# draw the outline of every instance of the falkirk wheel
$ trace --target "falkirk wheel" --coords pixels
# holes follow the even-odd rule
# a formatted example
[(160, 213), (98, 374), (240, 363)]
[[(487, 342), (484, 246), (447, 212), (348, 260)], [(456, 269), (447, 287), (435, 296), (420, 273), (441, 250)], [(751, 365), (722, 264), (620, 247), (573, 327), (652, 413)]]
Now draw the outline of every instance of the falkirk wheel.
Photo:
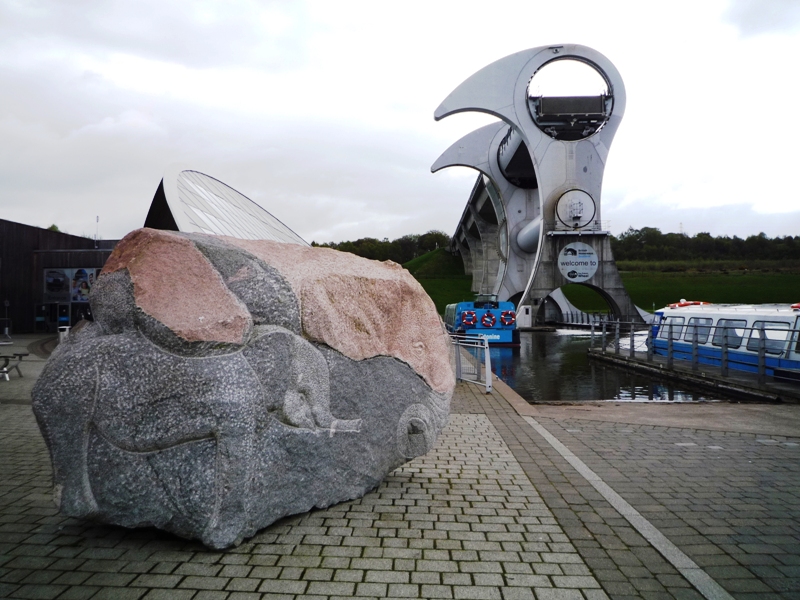
[[(449, 166), (468, 166), (481, 172), (453, 239), (453, 249), (461, 253), (466, 273), (473, 272), (473, 292), (534, 307), (534, 315), (541, 310), (550, 294), (569, 283), (587, 285), (603, 296), (617, 319), (641, 321), (640, 315), (624, 287), (612, 255), (608, 231), (604, 231), (600, 217), (602, 179), (609, 148), (624, 113), (626, 101), (624, 83), (614, 65), (600, 53), (583, 45), (541, 46), (513, 54), (482, 68), (457, 87), (433, 113), (437, 121), (458, 112), (474, 111), (488, 113), (502, 120), (473, 131), (448, 148), (430, 168), (434, 172)], [(605, 82), (600, 95), (535, 95), (530, 84), (540, 72), (559, 61), (574, 60), (594, 70)]]

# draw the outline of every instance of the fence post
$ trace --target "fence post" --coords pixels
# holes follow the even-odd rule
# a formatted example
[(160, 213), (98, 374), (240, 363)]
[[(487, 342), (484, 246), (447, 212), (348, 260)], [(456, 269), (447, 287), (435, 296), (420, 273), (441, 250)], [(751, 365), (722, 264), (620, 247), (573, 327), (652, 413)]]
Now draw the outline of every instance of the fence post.
[(653, 328), (652, 323), (648, 325), (648, 332), (646, 344), (647, 348), (647, 362), (653, 362), (653, 347), (654, 343), (653, 332)]
[(602, 324), (602, 330), (601, 345), (602, 353), (606, 353), (606, 325), (607, 325), (605, 321), (603, 321)]
[(667, 359), (667, 366), (669, 370), (673, 369), (674, 354), (673, 353), (673, 324), (671, 320), (668, 327), (668, 336)]
[(758, 359), (758, 381), (759, 385), (764, 385), (766, 381), (766, 335), (763, 322), (759, 332)]
[(484, 337), (483, 340), (484, 344), (485, 360), (485, 372), (486, 376), (485, 379), (486, 383), (485, 384), (486, 394), (490, 394), (492, 391), (492, 377), (491, 360), (489, 346), (488, 337)]
[(692, 343), (692, 371), (697, 372), (699, 368), (698, 345), (698, 341), (697, 324), (693, 326)]
[(593, 349), (594, 347), (595, 329), (595, 325), (593, 321), (591, 323), (591, 327), (590, 332), (591, 330), (590, 343), (590, 349)]
[(728, 328), (725, 326), (723, 334), (721, 356), (721, 377), (728, 377)]
[(633, 358), (635, 357), (634, 340), (634, 334), (635, 334), (633, 321), (630, 324), (630, 338), (629, 357)]
[(463, 379), (461, 359), (461, 347), (457, 340), (454, 340), (453, 346), (455, 351), (456, 378), (457, 382)]
[(620, 339), (620, 323), (618, 319), (615, 324), (615, 354), (617, 355), (619, 354), (620, 344), (619, 345)]

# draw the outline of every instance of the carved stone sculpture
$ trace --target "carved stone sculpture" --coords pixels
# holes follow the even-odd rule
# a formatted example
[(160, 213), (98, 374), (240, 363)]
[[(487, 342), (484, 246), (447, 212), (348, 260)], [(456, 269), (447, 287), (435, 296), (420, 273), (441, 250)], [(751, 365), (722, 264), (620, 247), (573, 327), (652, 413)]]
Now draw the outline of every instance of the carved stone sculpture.
[(155, 526), (218, 548), (230, 547), (281, 517), (362, 496), (399, 465), (430, 450), (447, 419), (454, 380), (450, 366), (448, 340), (432, 302), (413, 278), (397, 264), (372, 261), (332, 250), (280, 243), (140, 229), (121, 240), (95, 284), (90, 299), (95, 321), (84, 325), (54, 351), (33, 391), (33, 409), (51, 454), (57, 503), (65, 514), (131, 527)]

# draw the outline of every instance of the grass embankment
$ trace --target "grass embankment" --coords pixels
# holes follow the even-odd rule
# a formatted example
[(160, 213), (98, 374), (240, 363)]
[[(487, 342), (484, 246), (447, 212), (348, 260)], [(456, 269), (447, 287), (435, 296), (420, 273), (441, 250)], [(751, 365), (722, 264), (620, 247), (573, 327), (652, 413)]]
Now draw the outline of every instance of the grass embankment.
[[(800, 303), (800, 261), (760, 261), (621, 261), (617, 263), (624, 283), (635, 304), (646, 310), (658, 309), (681, 299), (698, 300), (719, 303)], [(472, 299), (474, 295), (471, 291), (471, 276), (464, 275), (463, 264), (460, 257), (451, 255), (445, 249), (440, 248), (403, 264), (420, 283), (433, 300), (439, 313), (443, 314), (446, 304)], [(569, 300), (581, 310), (605, 312), (608, 308), (602, 298), (588, 287), (572, 284), (562, 288)]]
[(472, 277), (464, 274), (463, 262), (459, 256), (453, 256), (442, 247), (414, 259), (403, 265), (419, 282), (434, 302), (439, 313), (443, 314), (447, 304), (465, 300), (470, 300), (475, 296), (471, 291)]
[[(656, 262), (634, 261), (620, 261), (618, 265), (625, 287), (636, 305), (647, 310), (657, 309), (682, 299), (706, 301), (716, 303), (792, 303), (800, 301), (800, 261), (662, 261)], [(573, 284), (562, 288), (568, 299), (578, 308), (585, 311), (607, 311), (605, 303), (594, 291), (583, 286)]]

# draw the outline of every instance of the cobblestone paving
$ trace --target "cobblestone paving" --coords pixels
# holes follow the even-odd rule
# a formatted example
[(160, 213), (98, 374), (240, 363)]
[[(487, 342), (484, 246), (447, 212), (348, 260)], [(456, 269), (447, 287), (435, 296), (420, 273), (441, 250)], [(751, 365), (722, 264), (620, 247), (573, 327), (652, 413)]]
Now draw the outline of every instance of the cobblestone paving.
[(361, 499), (281, 521), (230, 552), (215, 552), (155, 530), (130, 530), (87, 523), (59, 516), (50, 499), (51, 474), (46, 450), (29, 406), (0, 405), (0, 598), (184, 599), (207, 600), (371, 597), (559, 600), (607, 598), (601, 586), (486, 415), (454, 415), (434, 451), (396, 471), (375, 491)]
[(738, 598), (800, 598), (800, 439), (782, 437), (585, 421), (538, 419), (543, 425), (731, 594)]
[(501, 398), (494, 394), (486, 396), (475, 386), (459, 394), (453, 410), (487, 414), (536, 488), (595, 577), (609, 596), (616, 599), (659, 599), (663, 598), (698, 599), (703, 598), (680, 573), (665, 559), (576, 471)]
[[(800, 599), (800, 438), (618, 423), (577, 419), (535, 418), (540, 423), (731, 595), (738, 599)], [(532, 429), (520, 425), (519, 418), (505, 401), (472, 389), (458, 398), (456, 410), (488, 415), (578, 551), (611, 598), (701, 597), (678, 572), (639, 535), (555, 449)]]

